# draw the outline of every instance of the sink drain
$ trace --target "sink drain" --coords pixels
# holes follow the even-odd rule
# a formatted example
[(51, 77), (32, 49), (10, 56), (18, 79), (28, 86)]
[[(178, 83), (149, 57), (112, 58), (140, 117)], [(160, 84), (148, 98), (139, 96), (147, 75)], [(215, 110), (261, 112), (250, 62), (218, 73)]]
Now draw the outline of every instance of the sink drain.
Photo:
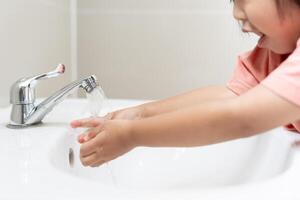
[(74, 152), (72, 148), (70, 148), (69, 151), (69, 163), (70, 167), (73, 167), (74, 165)]

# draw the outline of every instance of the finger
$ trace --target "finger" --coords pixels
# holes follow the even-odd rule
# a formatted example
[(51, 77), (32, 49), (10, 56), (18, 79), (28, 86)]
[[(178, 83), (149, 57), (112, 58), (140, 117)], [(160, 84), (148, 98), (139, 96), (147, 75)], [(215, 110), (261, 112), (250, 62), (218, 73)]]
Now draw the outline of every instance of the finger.
[(82, 144), (83, 143), (88, 141), (96, 137), (102, 130), (103, 126), (101, 125), (99, 126), (98, 126), (94, 128), (92, 128), (86, 131), (82, 134), (80, 134), (77, 138), (78, 142)]
[(101, 125), (99, 126), (98, 126), (94, 128), (88, 130), (83, 134), (84, 136), (84, 138), (83, 138), (85, 142), (86, 142), (94, 138), (103, 130), (103, 126)]
[(81, 157), (86, 157), (96, 152), (97, 146), (95, 144), (91, 144), (91, 142), (95, 142), (93, 140), (92, 141), (84, 143), (81, 145), (80, 152)]
[(85, 142), (84, 135), (79, 135), (77, 139), (80, 144), (84, 143)]
[(103, 123), (104, 119), (102, 118), (87, 118), (85, 119), (81, 119), (72, 121), (70, 124), (72, 128), (84, 127), (89, 128), (90, 128), (98, 126)]
[(72, 121), (70, 125), (71, 125), (72, 128), (76, 128), (81, 127), (91, 128), (97, 126), (102, 123), (103, 119), (99, 118), (87, 118), (85, 119), (81, 119)]
[(98, 159), (99, 159), (96, 153), (94, 153), (90, 155), (85, 157), (80, 157), (81, 162), (83, 166), (89, 166), (94, 164), (97, 163)]
[(98, 128), (97, 130), (93, 130), (87, 133), (88, 134), (84, 136), (86, 137), (84, 137), (85, 141), (88, 141), (94, 138), (95, 136), (96, 138), (96, 136), (100, 131)]
[(95, 152), (100, 152), (101, 150), (101, 144), (103, 143), (103, 139), (99, 137), (99, 138), (97, 137), (96, 139), (90, 140), (82, 144), (80, 150), (80, 155), (83, 157), (87, 156)]
[(107, 120), (110, 120), (114, 118), (115, 113), (113, 112), (111, 113), (109, 113), (103, 117)]
[(298, 141), (300, 140), (296, 141), (292, 144), (295, 146), (299, 147), (300, 145), (300, 141)]
[(92, 167), (98, 167), (104, 164), (105, 163), (107, 162), (105, 160), (101, 160), (89, 166)]

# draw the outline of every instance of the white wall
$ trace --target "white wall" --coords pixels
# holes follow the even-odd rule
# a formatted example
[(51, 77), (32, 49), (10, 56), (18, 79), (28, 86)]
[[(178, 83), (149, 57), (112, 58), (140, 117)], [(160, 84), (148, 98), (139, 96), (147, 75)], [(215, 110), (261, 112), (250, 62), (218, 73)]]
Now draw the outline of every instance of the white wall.
[(1, 71), (0, 80), (0, 106), (8, 105), (8, 100), (9, 88), (13, 82), (21, 77), (33, 75), (53, 70), (58, 63), (63, 62), (69, 67), (67, 73), (63, 76), (57, 79), (44, 81), (38, 86), (37, 91), (38, 96), (47, 96), (52, 92), (58, 89), (63, 85), (70, 81), (70, 32), (69, 1), (65, 0), (28, 0), (24, 1), (16, 0), (0, 0), (0, 67)]
[[(73, 79), (83, 76), (93, 74), (97, 75), (101, 84), (109, 97), (116, 98), (128, 98), (149, 99), (162, 98), (195, 88), (211, 84), (224, 84), (228, 79), (233, 69), (237, 54), (253, 47), (254, 43), (253, 38), (243, 35), (231, 15), (231, 6), (228, 1), (210, 0), (78, 0), (78, 30), (76, 26), (76, 20), (71, 20), (70, 6), (74, 8), (76, 0), (29, 0), (25, 1), (15, 0), (0, 0), (0, 69), (2, 70), (0, 82), (0, 106), (8, 105), (8, 95), (11, 84), (19, 78), (52, 70), (55, 65), (60, 62), (65, 63), (68, 67), (65, 75), (59, 78), (42, 82), (38, 87), (38, 96), (47, 96)], [(76, 63), (77, 59), (79, 64), (77, 72)]]
[(225, 84), (233, 70), (237, 54), (252, 48), (254, 44), (253, 38), (243, 35), (232, 16), (232, 9), (229, 1), (211, 0), (78, 0), (79, 9), (78, 22), (78, 51), (79, 75), (82, 76), (95, 73), (99, 78), (101, 84), (109, 97), (120, 98), (140, 98), (148, 99), (161, 98), (202, 86), (214, 84)]

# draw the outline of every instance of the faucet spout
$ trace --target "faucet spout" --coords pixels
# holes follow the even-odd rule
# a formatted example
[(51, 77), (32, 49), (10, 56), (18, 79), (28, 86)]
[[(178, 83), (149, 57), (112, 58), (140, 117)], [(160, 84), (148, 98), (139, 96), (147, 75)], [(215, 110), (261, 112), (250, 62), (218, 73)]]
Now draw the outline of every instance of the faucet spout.
[[(11, 118), (8, 128), (21, 128), (40, 123), (44, 118), (53, 108), (76, 90), (80, 88), (84, 89), (86, 93), (90, 93), (98, 86), (96, 76), (92, 75), (75, 81), (67, 85), (59, 90), (36, 106), (35, 105), (35, 84), (31, 84), (27, 84), (28, 80), (33, 78), (23, 78), (19, 80), (12, 86), (11, 91), (11, 97), (10, 101), (12, 105)], [(43, 77), (46, 75), (35, 76), (38, 77)], [(49, 73), (46, 73), (52, 75), (53, 72)], [(35, 83), (38, 81), (33, 81)]]
[(54, 107), (65, 99), (76, 90), (80, 88), (84, 89), (87, 93), (91, 93), (97, 86), (96, 77), (97, 76), (94, 75), (75, 81), (71, 83), (59, 90), (51, 96), (46, 99), (43, 101), (37, 106), (34, 109), (31, 116), (29, 116), (26, 122), (26, 124), (36, 124), (41, 122), (46, 115), (50, 112), (51, 112)]

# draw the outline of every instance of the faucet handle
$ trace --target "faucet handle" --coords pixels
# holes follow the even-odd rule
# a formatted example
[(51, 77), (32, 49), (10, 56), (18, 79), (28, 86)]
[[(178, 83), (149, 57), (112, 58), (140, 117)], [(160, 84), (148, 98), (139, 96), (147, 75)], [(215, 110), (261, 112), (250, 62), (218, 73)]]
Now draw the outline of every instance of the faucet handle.
[(64, 73), (65, 71), (65, 67), (63, 64), (59, 64), (56, 68), (55, 70), (35, 76), (27, 78), (22, 78), (20, 79), (12, 85), (10, 93), (10, 102), (13, 104), (30, 104), (34, 103), (35, 99), (35, 91), (34, 89), (37, 81), (56, 77)]
[(58, 76), (64, 73), (65, 71), (65, 66), (63, 64), (59, 64), (56, 68), (56, 69), (47, 73), (45, 73), (29, 78), (28, 77), (26, 81), (30, 82), (29, 83), (29, 84), (33, 84), (36, 82), (34, 81), (42, 80), (50, 78), (53, 78)]

